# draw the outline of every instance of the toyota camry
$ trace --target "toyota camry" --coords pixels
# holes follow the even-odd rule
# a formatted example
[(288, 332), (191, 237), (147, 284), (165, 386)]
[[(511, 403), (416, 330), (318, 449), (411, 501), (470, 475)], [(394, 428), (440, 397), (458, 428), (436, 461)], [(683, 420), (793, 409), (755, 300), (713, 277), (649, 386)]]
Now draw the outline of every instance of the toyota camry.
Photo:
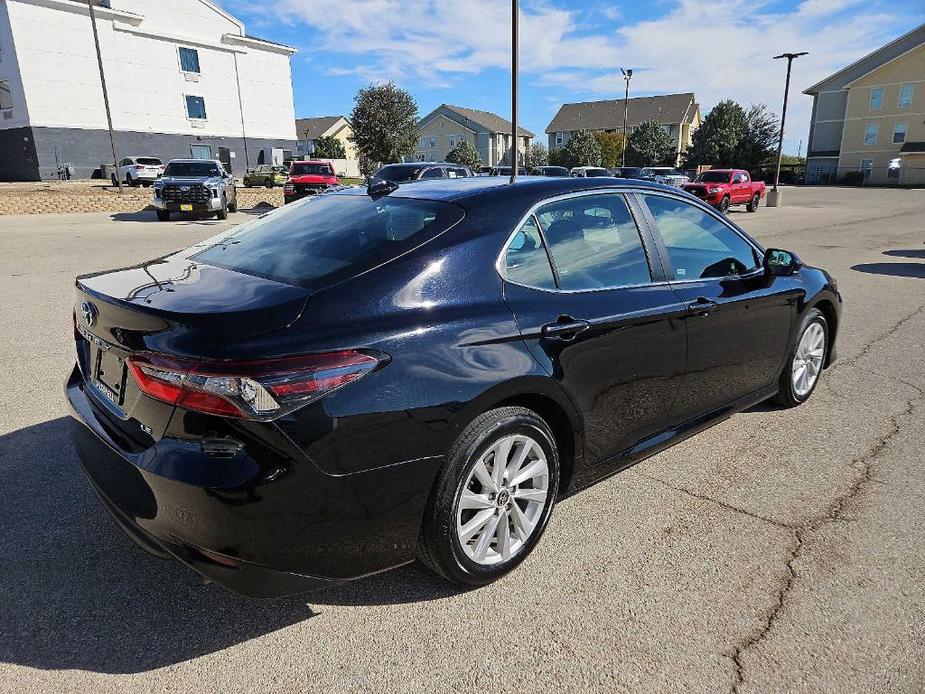
[(539, 543), (557, 501), (765, 399), (789, 408), (807, 401), (834, 355), (842, 302), (835, 280), (784, 249), (765, 249), (731, 221), (685, 192), (641, 180), (526, 177), (516, 182), (491, 177), (426, 181), (407, 187), (385, 182), (301, 200), (178, 252), (131, 267), (78, 277), (74, 316), (75, 366), (66, 383), (78, 455), (99, 497), (126, 533), (148, 552), (184, 563), (206, 579), (247, 596), (276, 596), (324, 587), (417, 560), (464, 587), (484, 585), (517, 567)]

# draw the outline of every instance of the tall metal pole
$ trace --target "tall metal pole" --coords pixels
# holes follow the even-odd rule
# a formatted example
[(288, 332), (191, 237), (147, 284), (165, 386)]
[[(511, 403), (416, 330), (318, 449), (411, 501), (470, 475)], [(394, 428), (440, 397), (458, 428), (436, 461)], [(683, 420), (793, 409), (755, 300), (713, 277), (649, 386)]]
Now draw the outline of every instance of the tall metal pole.
[(788, 60), (785, 87), (785, 91), (782, 111), (777, 158), (776, 171), (773, 190), (777, 193), (778, 189), (780, 171), (781, 165), (783, 141), (787, 107), (789, 95), (789, 88), (790, 82), (792, 61), (796, 58), (808, 54), (808, 52), (800, 52), (798, 53), (786, 53), (774, 57), (774, 59), (786, 58)]
[(94, 4), (94, 0), (87, 0), (91, 22), (102, 88), (113, 158), (113, 165), (119, 193), (123, 193), (122, 181), (119, 171), (110, 105), (99, 41)]
[(621, 167), (625, 167), (625, 159), (627, 140), (627, 127), (628, 105), (628, 94), (630, 81), (633, 73), (632, 69), (624, 70), (626, 69), (621, 68), (625, 82), (625, 96), (624, 103), (623, 126), (623, 145), (621, 161)]
[(236, 78), (240, 114), (241, 118), (242, 136), (245, 158), (245, 166), (246, 172), (250, 170), (247, 137), (246, 133), (245, 118), (243, 108), (243, 103), (237, 57), (236, 51), (233, 56)]
[(518, 118), (518, 108), (519, 32), (519, 5), (518, 0), (512, 0), (512, 139), (513, 143), (512, 150), (512, 165), (510, 183), (516, 182), (519, 165)]

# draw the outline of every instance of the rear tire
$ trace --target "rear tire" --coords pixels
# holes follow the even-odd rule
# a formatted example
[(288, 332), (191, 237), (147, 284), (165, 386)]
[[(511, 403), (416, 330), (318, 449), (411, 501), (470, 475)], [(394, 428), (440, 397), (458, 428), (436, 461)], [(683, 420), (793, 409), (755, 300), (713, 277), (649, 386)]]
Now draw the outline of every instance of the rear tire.
[(431, 493), (421, 531), (418, 552), (421, 561), (432, 570), (452, 582), (467, 587), (486, 585), (514, 569), (530, 554), (542, 536), (554, 506), (560, 478), (560, 466), (555, 439), (547, 423), (533, 411), (520, 407), (503, 407), (481, 414), (461, 433), (446, 456), (446, 462)]
[(217, 218), (220, 220), (226, 220), (228, 217), (228, 204), (226, 199), (223, 195), (222, 200), (222, 205), (220, 209), (216, 214)]
[(785, 408), (796, 407), (808, 400), (818, 384), (828, 352), (829, 338), (829, 326), (823, 314), (817, 309), (810, 309), (805, 316), (789, 353), (788, 358), (779, 380), (779, 390), (773, 401)]
[(170, 212), (165, 210), (156, 210), (156, 213), (158, 221), (170, 221)]
[(235, 200), (232, 202), (228, 203), (227, 207), (228, 211), (232, 213), (236, 213), (238, 210), (237, 200), (235, 195)]
[(753, 213), (757, 212), (760, 205), (760, 196), (757, 192), (746, 206), (746, 208), (749, 213)]
[(267, 178), (269, 179), (265, 179), (264, 184), (266, 188), (273, 188), (273, 183), (272, 179)]

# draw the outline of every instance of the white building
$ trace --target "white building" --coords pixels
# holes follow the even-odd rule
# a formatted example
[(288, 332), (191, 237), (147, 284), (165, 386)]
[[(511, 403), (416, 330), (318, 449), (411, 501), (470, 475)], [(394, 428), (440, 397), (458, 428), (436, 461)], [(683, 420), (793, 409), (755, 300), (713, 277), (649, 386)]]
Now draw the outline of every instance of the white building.
[[(295, 150), (296, 138), (290, 59), (296, 49), (246, 35), (243, 23), (208, 0), (95, 0), (98, 30), (119, 158), (145, 155), (169, 158), (217, 158), (237, 173), (270, 159), (272, 150)], [(36, 180), (56, 177), (58, 163), (72, 163), (76, 177), (99, 175), (100, 164), (113, 162), (87, 0), (0, 0), (0, 180)]]

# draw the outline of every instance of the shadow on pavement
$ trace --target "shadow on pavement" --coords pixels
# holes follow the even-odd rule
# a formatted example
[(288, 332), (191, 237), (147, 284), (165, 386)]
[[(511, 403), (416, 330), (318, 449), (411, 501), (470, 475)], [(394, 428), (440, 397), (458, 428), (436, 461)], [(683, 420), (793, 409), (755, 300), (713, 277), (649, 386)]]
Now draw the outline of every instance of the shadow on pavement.
[(854, 265), (851, 269), (859, 272), (871, 274), (878, 274), (898, 277), (921, 278), (925, 279), (925, 263), (869, 263)]
[[(122, 212), (110, 214), (110, 218), (114, 221), (119, 222), (145, 222), (160, 223), (153, 208), (148, 209), (136, 212)], [(175, 215), (171, 217), (171, 222), (182, 222), (186, 224), (205, 225), (216, 225), (223, 222), (215, 218), (214, 214), (210, 215), (202, 213), (197, 215), (189, 214), (186, 216)]]
[(271, 600), (244, 599), (214, 586), (204, 585), (183, 565), (150, 557), (123, 535), (90, 488), (71, 445), (68, 418), (60, 418), (0, 436), (0, 551), (4, 560), (0, 578), (0, 661), (42, 669), (75, 669), (109, 673), (136, 673), (170, 665), (215, 652), (308, 619), (316, 615), (310, 604), (363, 606), (434, 600), (459, 591), (415, 564), (335, 588), (296, 597)]
[(925, 259), (925, 249), (909, 249), (907, 250), (893, 250), (885, 251), (883, 255), (894, 257), (911, 258), (916, 258)]

